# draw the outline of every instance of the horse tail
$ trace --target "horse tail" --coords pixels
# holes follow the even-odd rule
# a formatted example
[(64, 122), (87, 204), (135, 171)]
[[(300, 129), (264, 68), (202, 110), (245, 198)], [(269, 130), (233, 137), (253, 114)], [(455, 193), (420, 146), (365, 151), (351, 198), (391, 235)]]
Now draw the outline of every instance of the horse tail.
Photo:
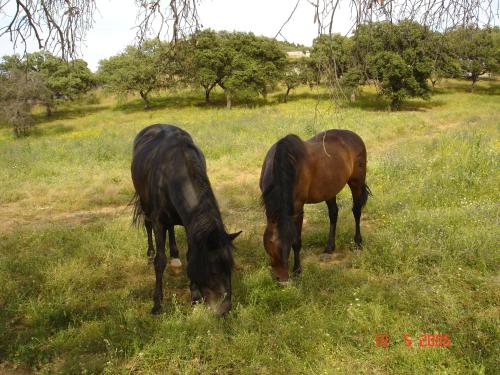
[(129, 203), (130, 206), (133, 206), (133, 210), (132, 223), (133, 225), (138, 227), (142, 225), (144, 221), (144, 213), (140, 200), (140, 198), (137, 192), (136, 192), (132, 198)]
[(373, 196), (373, 195), (370, 188), (369, 187), (365, 182), (362, 187), (362, 193), (360, 201), (361, 207), (362, 207), (367, 203), (368, 199), (369, 196)]
[(275, 198), (279, 199), (279, 208), (277, 213), (278, 217), (278, 230), (281, 238), (289, 238), (294, 241), (297, 235), (295, 226), (289, 217), (293, 214), (293, 194), (297, 176), (297, 165), (305, 157), (305, 147), (303, 141), (296, 135), (290, 134), (283, 138), (277, 142), (273, 164), (273, 183), (278, 196)]

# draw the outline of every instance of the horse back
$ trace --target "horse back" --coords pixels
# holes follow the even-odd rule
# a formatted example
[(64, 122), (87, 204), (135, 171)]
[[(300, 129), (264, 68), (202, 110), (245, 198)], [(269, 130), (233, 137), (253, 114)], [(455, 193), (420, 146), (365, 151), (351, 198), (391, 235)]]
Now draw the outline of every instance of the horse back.
[(305, 142), (307, 153), (301, 170), (302, 186), (297, 186), (296, 193), (305, 203), (316, 203), (330, 199), (337, 195), (350, 180), (357, 179), (364, 179), (366, 171), (366, 148), (361, 138), (355, 133), (348, 130), (333, 129), (321, 133), (313, 137)]
[(200, 194), (199, 182), (197, 177), (206, 175), (206, 162), (201, 150), (195, 145), (190, 135), (182, 129), (169, 125), (154, 124), (144, 129), (135, 137), (132, 165), (131, 169), (133, 182), (143, 213), (149, 220), (161, 222), (166, 225), (185, 225), (191, 211), (197, 206)]

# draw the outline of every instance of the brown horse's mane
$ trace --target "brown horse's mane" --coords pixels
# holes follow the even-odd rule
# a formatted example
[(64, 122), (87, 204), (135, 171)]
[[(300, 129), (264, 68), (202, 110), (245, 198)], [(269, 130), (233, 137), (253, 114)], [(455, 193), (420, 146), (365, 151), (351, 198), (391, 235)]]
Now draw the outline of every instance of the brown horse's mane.
[(293, 193), (297, 175), (297, 167), (300, 161), (304, 159), (305, 155), (305, 147), (303, 141), (297, 136), (293, 134), (289, 134), (276, 143), (275, 153), (273, 161), (272, 172), (272, 182), (264, 191), (262, 195), (262, 201), (268, 221), (276, 222), (278, 227), (278, 232), (281, 242), (287, 242), (291, 244), (295, 241), (297, 234), (296, 229), (290, 218), (293, 213)]

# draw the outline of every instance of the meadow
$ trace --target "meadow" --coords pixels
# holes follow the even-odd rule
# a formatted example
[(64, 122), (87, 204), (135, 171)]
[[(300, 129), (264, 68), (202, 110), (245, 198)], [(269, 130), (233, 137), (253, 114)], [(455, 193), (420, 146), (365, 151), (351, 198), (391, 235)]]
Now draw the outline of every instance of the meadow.
[[(33, 134), (23, 139), (13, 140), (11, 129), (0, 127), (0, 373), (13, 374), (48, 373), (165, 374), (409, 374), (424, 373), (453, 374), (495, 374), (500, 367), (499, 168), (500, 82), (484, 80), (472, 94), (466, 92), (467, 82), (449, 81), (440, 84), (430, 101), (411, 100), (399, 112), (387, 112), (387, 104), (366, 87), (357, 102), (334, 107), (325, 92), (304, 87), (292, 93), (287, 104), (279, 103), (279, 94), (226, 111), (222, 94), (214, 94), (214, 105), (205, 106), (200, 92), (186, 92), (156, 97), (153, 109), (144, 112), (140, 100), (102, 97), (99, 104), (80, 104), (59, 108), (51, 119), (38, 114)], [(131, 143), (137, 131), (152, 123), (173, 123), (189, 131), (206, 155), (209, 176), (229, 232), (244, 230), (235, 243), (235, 270), (233, 276), (233, 310), (226, 319), (217, 319), (205, 306), (190, 307), (187, 276), (167, 271), (163, 315), (151, 317), (154, 270), (147, 262), (145, 231), (131, 227), (131, 208), (127, 205), (134, 191), (130, 177)], [(364, 138), (368, 152), (368, 182), (373, 192), (362, 214), (363, 251), (355, 252), (353, 244), (354, 227), (349, 189), (340, 192), (336, 255), (330, 263), (318, 262), (329, 232), (326, 204), (306, 206), (303, 234), (303, 274), (284, 289), (271, 280), (261, 240), (265, 222), (258, 185), (261, 164), (268, 148), (281, 137), (291, 132), (305, 138), (328, 128), (349, 128)], [(448, 334), (452, 347), (420, 347), (420, 334)], [(185, 262), (186, 243), (183, 228), (177, 227), (178, 244)], [(387, 334), (389, 347), (376, 347), (376, 335)]]

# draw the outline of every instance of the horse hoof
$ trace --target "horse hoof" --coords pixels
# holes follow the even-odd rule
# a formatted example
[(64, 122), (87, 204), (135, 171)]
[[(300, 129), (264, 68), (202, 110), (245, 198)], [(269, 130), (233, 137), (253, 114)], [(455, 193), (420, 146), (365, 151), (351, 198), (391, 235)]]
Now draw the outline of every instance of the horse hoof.
[(278, 285), (281, 287), (285, 288), (289, 286), (290, 285), (290, 281), (278, 281)]
[(182, 264), (179, 258), (172, 258), (170, 261), (170, 266), (175, 269), (180, 269), (182, 266)]
[(294, 270), (292, 274), (293, 277), (299, 277), (301, 275), (302, 271), (301, 267), (300, 269)]
[(332, 258), (332, 254), (328, 253), (322, 253), (320, 256), (320, 261), (323, 262), (329, 262)]
[(151, 311), (151, 315), (156, 315), (160, 314), (161, 310), (161, 306), (154, 306)]

